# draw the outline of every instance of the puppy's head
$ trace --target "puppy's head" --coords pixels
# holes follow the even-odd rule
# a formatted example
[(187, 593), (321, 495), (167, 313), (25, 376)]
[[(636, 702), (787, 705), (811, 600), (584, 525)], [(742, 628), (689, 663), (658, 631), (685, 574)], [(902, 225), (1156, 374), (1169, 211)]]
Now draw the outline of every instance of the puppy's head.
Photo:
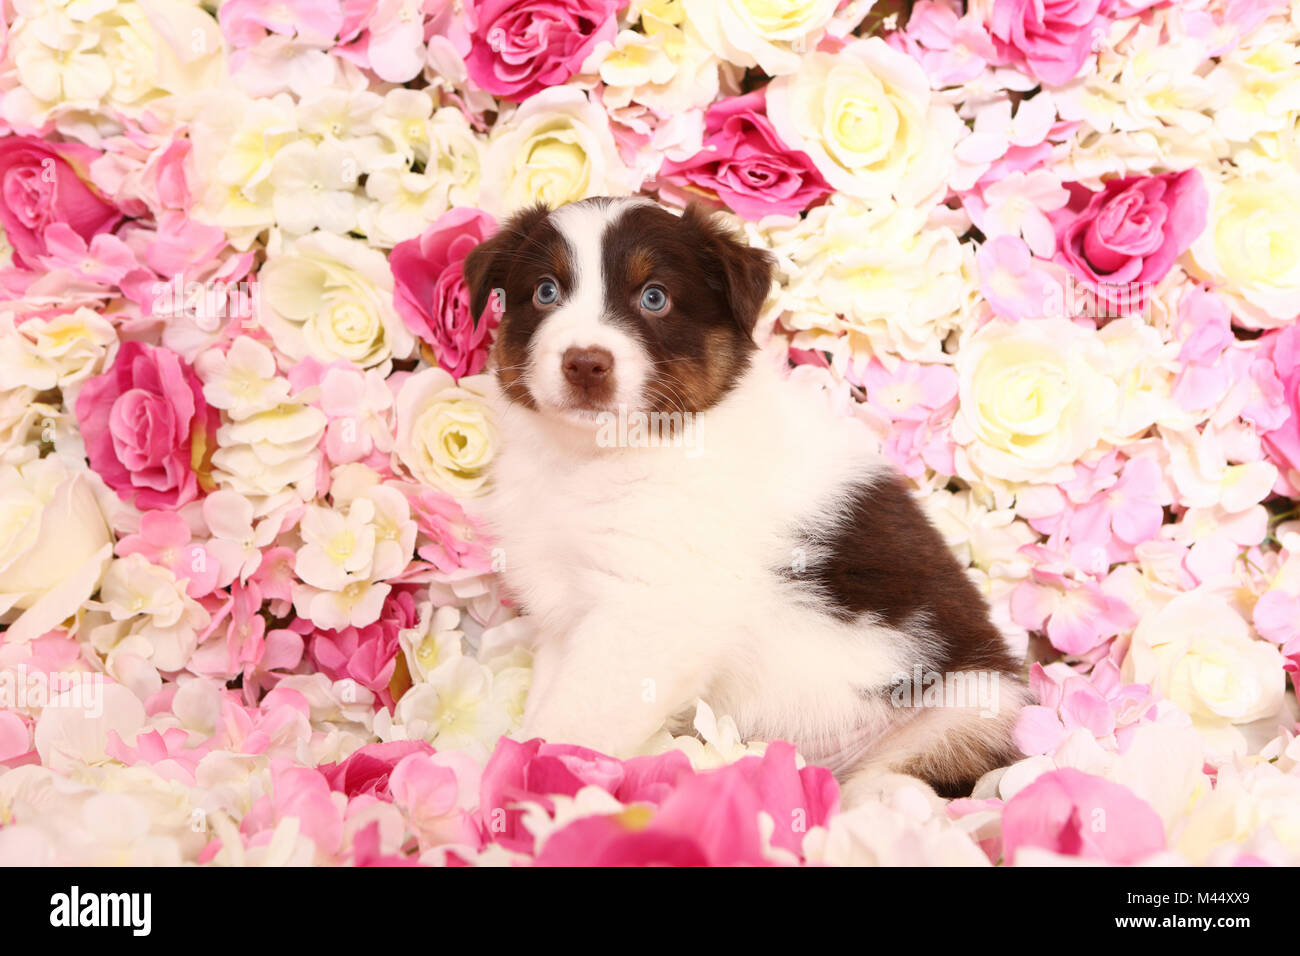
[(621, 406), (629, 411), (701, 412), (719, 402), (748, 366), (753, 346), (752, 331), (772, 280), (769, 254), (742, 244), (706, 211), (693, 205), (679, 217), (644, 199), (596, 198), (549, 210), (538, 205), (515, 215), (466, 258), (464, 270), (476, 317), (496, 293), (503, 311), (494, 354), (498, 380), (509, 400), (561, 419), (586, 423)]

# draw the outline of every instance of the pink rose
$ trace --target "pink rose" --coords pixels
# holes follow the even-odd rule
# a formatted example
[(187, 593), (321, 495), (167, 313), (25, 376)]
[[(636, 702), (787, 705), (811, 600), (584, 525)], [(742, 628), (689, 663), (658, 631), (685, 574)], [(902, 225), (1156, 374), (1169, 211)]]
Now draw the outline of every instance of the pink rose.
[(1290, 414), (1279, 426), (1262, 434), (1262, 443), (1267, 456), (1279, 469), (1280, 477), (1289, 488), (1291, 494), (1300, 493), (1300, 326), (1294, 325), (1262, 336), (1261, 355), (1272, 362), (1282, 386), (1285, 404)]
[(368, 795), (387, 802), (393, 801), (388, 779), (401, 760), (412, 754), (433, 754), (435, 749), (425, 741), (394, 741), (385, 743), (374, 743), (363, 746), (339, 763), (320, 764), (317, 768), (325, 778), (331, 789), (345, 794), (349, 797)]
[(1136, 863), (1165, 849), (1164, 823), (1152, 807), (1123, 786), (1074, 769), (1062, 769), (1043, 774), (1013, 797), (1006, 805), (1002, 820), (1005, 860), (1014, 864), (1017, 851), (1023, 847), (1036, 847), (1059, 854), (1126, 865)]
[(1100, 192), (1090, 193), (1073, 183), (1069, 206), (1057, 216), (1057, 258), (1077, 279), (1111, 305), (1125, 304), (1133, 310), (1141, 309), (1145, 288), (1160, 281), (1205, 227), (1209, 198), (1198, 171), (1191, 169), (1179, 173), (1121, 178), (1107, 182)]
[(1100, 12), (1101, 0), (994, 0), (989, 26), (997, 51), (1006, 61), (1024, 65), (1041, 83), (1063, 85), (1075, 77), (1090, 53), (1094, 34), (1102, 30), (1106, 22)]
[(483, 0), (475, 5), (474, 19), (476, 23), (466, 64), (471, 79), (480, 87), (493, 95), (520, 102), (547, 87), (564, 84), (579, 71), (584, 61), (601, 41), (612, 42), (617, 28), (616, 13), (628, 4), (626, 0)]
[(918, 0), (913, 5), (904, 30), (892, 32), (886, 38), (890, 45), (907, 53), (922, 65), (936, 87), (960, 85), (977, 77), (990, 62), (996, 61), (997, 54), (986, 24), (973, 12), (959, 17), (956, 9), (931, 0)]
[(201, 382), (191, 367), (175, 352), (129, 340), (121, 346), (112, 368), (85, 383), (76, 402), (76, 414), (91, 466), (120, 497), (142, 510), (157, 509), (174, 510), (202, 495), (197, 469), (214, 447), (219, 414), (204, 401)]
[(463, 263), (467, 253), (495, 231), (495, 222), (491, 216), (477, 209), (460, 206), (444, 214), (420, 236), (397, 244), (390, 253), (389, 262), (394, 280), (394, 305), (407, 328), (418, 338), (432, 348), (436, 363), (458, 378), (480, 372), (486, 363), (492, 332), (497, 323), (495, 316), (478, 322), (471, 310), (470, 295), (463, 277)]
[(756, 220), (767, 214), (795, 216), (831, 193), (831, 189), (807, 155), (784, 144), (765, 115), (765, 91), (759, 89), (746, 95), (723, 99), (705, 113), (705, 135), (702, 150), (683, 162), (665, 161), (659, 178), (685, 190), (700, 189), (716, 194), (721, 201), (743, 218)]
[(384, 81), (403, 84), (419, 75), (425, 60), (423, 9), (414, 10), (407, 0), (346, 0), (343, 4), (343, 20), (338, 30), (340, 41), (330, 53), (348, 60), (363, 68), (372, 70)]
[(49, 143), (33, 137), (10, 137), (0, 139), (0, 223), (14, 249), (14, 264), (27, 269), (35, 268), (40, 257), (47, 253), (45, 230), (53, 224), (65, 224), (85, 241), (116, 226), (123, 218), (121, 211), (100, 196), (82, 175), (99, 153), (88, 147), (71, 143)]

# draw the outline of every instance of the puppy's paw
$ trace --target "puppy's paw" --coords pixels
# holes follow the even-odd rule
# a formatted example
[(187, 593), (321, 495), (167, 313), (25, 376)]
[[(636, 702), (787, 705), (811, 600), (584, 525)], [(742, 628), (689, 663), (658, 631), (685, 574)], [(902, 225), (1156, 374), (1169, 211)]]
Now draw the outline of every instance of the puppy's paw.
[(910, 804), (919, 807), (928, 807), (931, 814), (942, 813), (947, 802), (925, 781), (917, 777), (876, 766), (866, 766), (854, 772), (841, 786), (841, 804), (845, 811), (864, 804), (875, 803), (904, 807)]

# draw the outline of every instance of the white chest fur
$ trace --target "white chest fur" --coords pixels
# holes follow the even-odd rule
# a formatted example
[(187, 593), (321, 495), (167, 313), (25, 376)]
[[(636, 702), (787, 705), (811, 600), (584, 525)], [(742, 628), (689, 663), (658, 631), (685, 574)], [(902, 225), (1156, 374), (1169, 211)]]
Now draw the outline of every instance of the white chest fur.
[(910, 667), (912, 649), (905, 634), (863, 623), (845, 624), (817, 611), (779, 573), (807, 560), (796, 532), (800, 526), (829, 519), (851, 489), (880, 467), (857, 423), (836, 415), (818, 395), (784, 379), (759, 359), (723, 403), (698, 417), (691, 447), (598, 447), (591, 432), (557, 424), (516, 405), (501, 408), (503, 442), (486, 506), (502, 550), (506, 583), (537, 623), (537, 669), (525, 719), (525, 734), (581, 743), (623, 756), (699, 697), (735, 718), (745, 736), (792, 739), (811, 757), (844, 749), (848, 738), (870, 736), (890, 715), (876, 691)]

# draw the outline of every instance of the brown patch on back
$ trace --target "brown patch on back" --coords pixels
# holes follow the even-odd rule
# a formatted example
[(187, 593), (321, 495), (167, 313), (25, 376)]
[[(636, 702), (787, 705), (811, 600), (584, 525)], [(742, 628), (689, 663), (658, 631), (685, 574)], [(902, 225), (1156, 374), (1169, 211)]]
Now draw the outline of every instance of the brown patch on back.
[(831, 614), (846, 622), (871, 613), (882, 623), (899, 629), (924, 623), (939, 641), (938, 656), (923, 661), (929, 668), (947, 673), (970, 670), (996, 671), (1016, 676), (1020, 668), (1007, 651), (1003, 637), (990, 620), (988, 605), (899, 476), (889, 473), (856, 489), (841, 519), (830, 531), (808, 536), (815, 552), (826, 555), (796, 577), (827, 602)]

